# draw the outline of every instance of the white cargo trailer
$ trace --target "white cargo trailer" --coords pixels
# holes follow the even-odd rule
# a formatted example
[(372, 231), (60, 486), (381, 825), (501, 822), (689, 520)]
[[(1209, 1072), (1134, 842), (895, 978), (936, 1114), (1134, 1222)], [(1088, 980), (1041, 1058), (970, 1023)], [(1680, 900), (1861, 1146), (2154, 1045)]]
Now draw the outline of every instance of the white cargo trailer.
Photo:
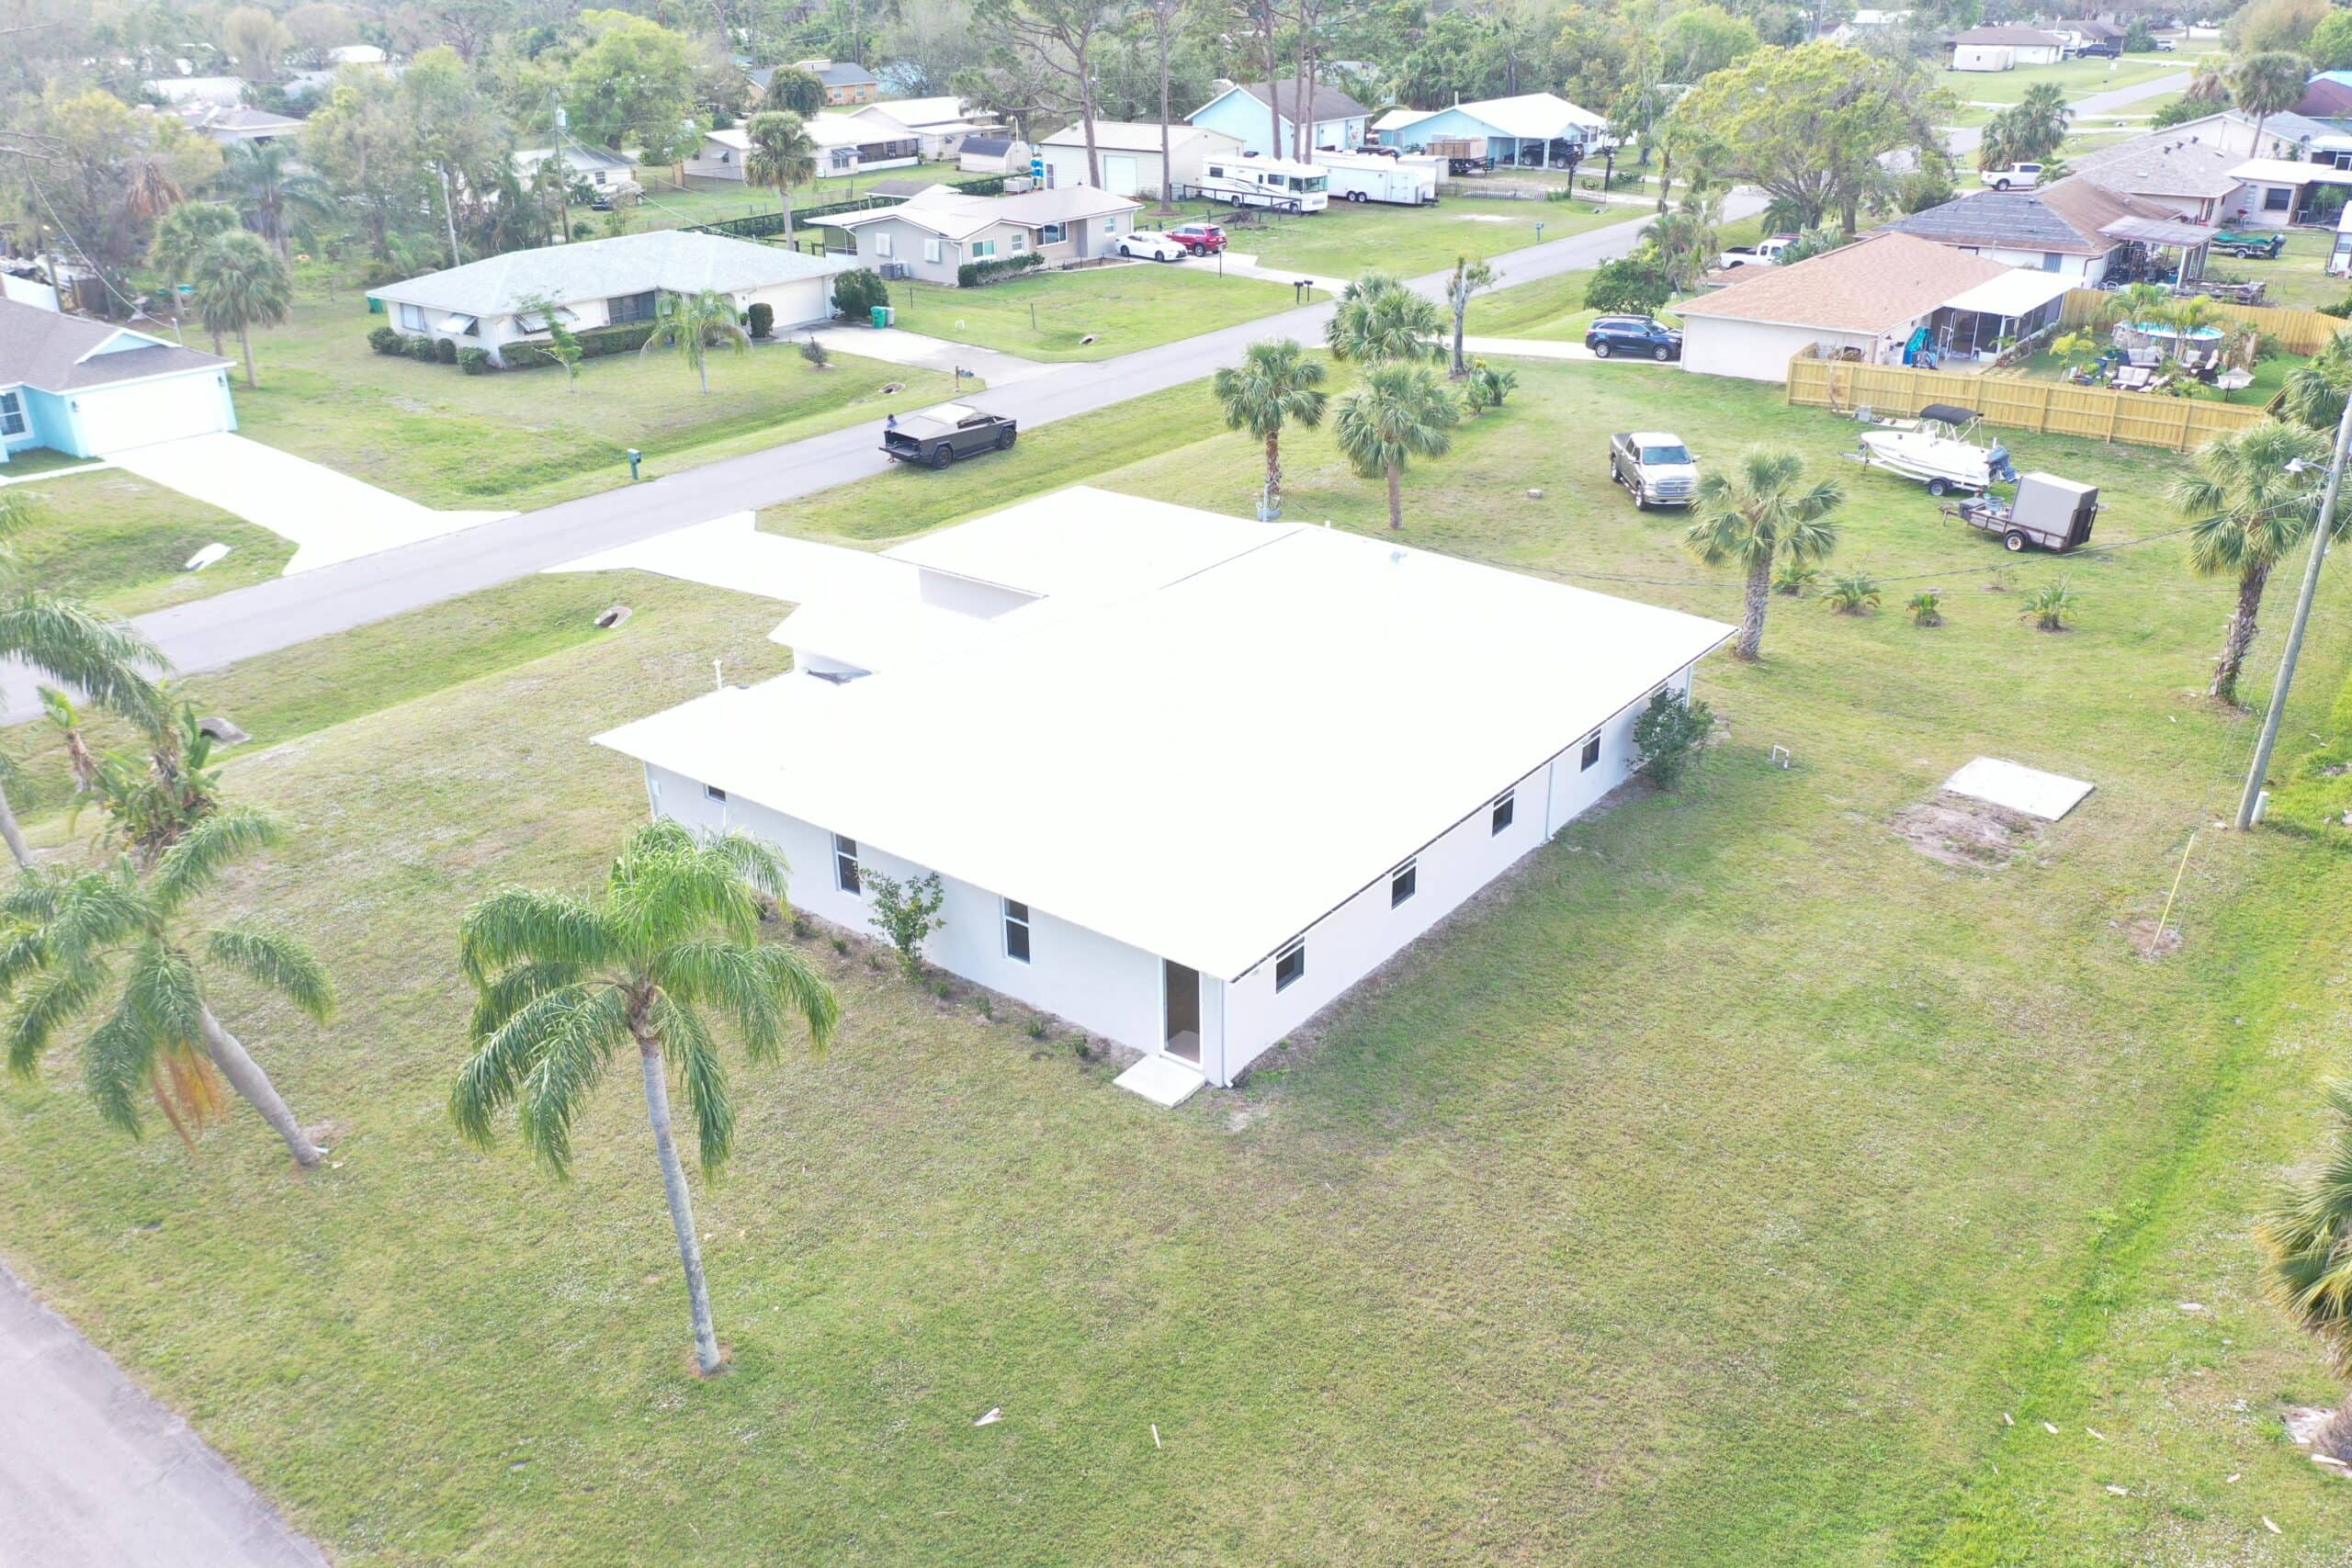
[(1326, 150), (1314, 154), (1316, 165), (1326, 174), (1329, 196), (1355, 202), (1375, 202), (1417, 206), (1435, 203), (1443, 161), (1423, 156), (1392, 156), (1370, 152), (1346, 152)]

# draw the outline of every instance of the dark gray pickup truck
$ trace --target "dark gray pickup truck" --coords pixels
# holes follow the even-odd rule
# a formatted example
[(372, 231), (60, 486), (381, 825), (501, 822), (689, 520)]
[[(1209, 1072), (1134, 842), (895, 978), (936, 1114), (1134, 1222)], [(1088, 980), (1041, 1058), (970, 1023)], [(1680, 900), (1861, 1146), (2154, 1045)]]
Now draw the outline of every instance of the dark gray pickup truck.
[(925, 464), (935, 468), (944, 468), (956, 459), (987, 451), (1012, 448), (1017, 437), (1017, 423), (1013, 419), (983, 412), (961, 404), (947, 404), (907, 417), (885, 432), (882, 451), (896, 461)]

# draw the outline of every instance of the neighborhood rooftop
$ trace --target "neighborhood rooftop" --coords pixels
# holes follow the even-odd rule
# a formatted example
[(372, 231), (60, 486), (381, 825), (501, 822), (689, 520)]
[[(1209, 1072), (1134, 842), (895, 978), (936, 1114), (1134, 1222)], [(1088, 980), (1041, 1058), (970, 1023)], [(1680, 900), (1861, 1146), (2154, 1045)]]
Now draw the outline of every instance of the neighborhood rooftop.
[(1679, 315), (1770, 322), (1781, 325), (1876, 332), (1909, 322), (1969, 289), (2003, 276), (2011, 270), (2001, 263), (1891, 229), (1866, 235), (1853, 243), (1792, 265), (1767, 268), (1720, 291), (1677, 307)]
[[(1361, 118), (1368, 113), (1367, 108), (1340, 89), (1319, 80), (1312, 90), (1310, 119), (1317, 121)], [(1272, 84), (1264, 82), (1239, 83), (1227, 92), (1238, 91), (1279, 111), (1284, 118), (1295, 118), (1302, 82), (1295, 78)]]
[(886, 220), (899, 220), (949, 239), (962, 239), (1002, 221), (1031, 227), (1068, 223), (1137, 209), (1139, 202), (1081, 185), (1036, 189), (1016, 195), (993, 197), (970, 194), (944, 185), (933, 185), (899, 204), (824, 217), (821, 223), (851, 230)]
[[(0, 299), (0, 388), (22, 385), (51, 392), (67, 392), (187, 370), (221, 367), (229, 362), (210, 355), (152, 339), (120, 325), (87, 319), (11, 300)], [(107, 345), (125, 337), (141, 345), (109, 350)]]
[[(1157, 122), (1133, 122), (1097, 120), (1093, 126), (1096, 149), (1102, 151), (1158, 152), (1161, 146), (1162, 126)], [(1171, 151), (1182, 149), (1194, 141), (1213, 138), (1229, 146), (1234, 138), (1206, 128), (1178, 122), (1166, 127), (1167, 143)], [(1084, 147), (1086, 143), (1084, 123), (1075, 122), (1044, 138), (1039, 145), (1057, 147)]]
[(536, 296), (565, 300), (633, 295), (650, 289), (687, 294), (708, 290), (734, 292), (851, 270), (855, 264), (848, 258), (809, 255), (722, 236), (672, 230), (513, 252), (370, 291), (370, 298), (393, 298), (430, 309), (492, 316), (510, 315)]

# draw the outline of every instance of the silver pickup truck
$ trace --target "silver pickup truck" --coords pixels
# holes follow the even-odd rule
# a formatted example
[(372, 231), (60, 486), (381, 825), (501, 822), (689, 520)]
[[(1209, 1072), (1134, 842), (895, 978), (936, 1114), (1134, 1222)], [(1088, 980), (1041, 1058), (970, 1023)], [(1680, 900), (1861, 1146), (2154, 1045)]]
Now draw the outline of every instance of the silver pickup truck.
[(1611, 436), (1611, 474), (1613, 480), (1626, 489), (1639, 507), (1662, 506), (1689, 507), (1696, 502), (1699, 482), (1697, 461), (1677, 434), (1660, 432), (1621, 433)]

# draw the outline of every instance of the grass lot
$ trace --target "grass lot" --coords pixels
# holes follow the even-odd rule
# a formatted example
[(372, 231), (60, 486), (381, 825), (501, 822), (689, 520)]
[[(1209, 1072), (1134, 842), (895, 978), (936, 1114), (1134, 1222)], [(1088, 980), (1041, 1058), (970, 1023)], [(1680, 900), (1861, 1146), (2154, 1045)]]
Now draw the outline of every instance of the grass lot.
[[(12, 541), (17, 563), (30, 580), (48, 589), (82, 597), (124, 615), (136, 615), (278, 575), (292, 554), (292, 545), (266, 530), (123, 471), (110, 469), (28, 482), (11, 491), (34, 502), (34, 522)], [(198, 574), (182, 570), (186, 559), (212, 541), (231, 546), (229, 557)]]
[[(1231, 249), (1256, 256), (1262, 265), (1347, 279), (1374, 269), (1412, 277), (1451, 267), (1458, 255), (1490, 256), (1536, 243), (1535, 222), (1542, 221), (1546, 242), (1643, 217), (1643, 209), (1616, 205), (1596, 214), (1593, 201), (1460, 200), (1420, 209), (1336, 202), (1321, 213), (1269, 218), (1262, 228), (1230, 228)], [(1203, 216), (1209, 210), (1200, 203), (1179, 203), (1186, 217)]]
[[(479, 377), (373, 353), (365, 334), (382, 321), (345, 299), (303, 300), (287, 326), (256, 338), (262, 384), (257, 391), (236, 388), (242, 434), (318, 460), (428, 505), (451, 509), (540, 507), (628, 481), (625, 450), (641, 449), (650, 477), (936, 402), (954, 392), (951, 377), (842, 355), (827, 371), (813, 370), (787, 344), (766, 344), (741, 357), (716, 355), (707, 397), (677, 354), (610, 356), (583, 362), (576, 391), (555, 368)], [(905, 389), (886, 397), (879, 389), (892, 382)]]
[[(735, 218), (775, 212), (780, 205), (774, 190), (747, 188), (690, 190), (648, 181), (646, 199), (631, 213), (631, 231), (707, 223)], [(824, 205), (858, 196), (880, 182), (913, 178), (946, 181), (970, 177), (953, 160), (872, 171), (815, 182), (794, 189), (795, 208)], [(601, 226), (607, 216), (575, 209), (574, 220), (592, 216)]]
[(1190, 259), (1175, 264), (1139, 263), (1012, 278), (967, 290), (904, 281), (891, 287), (897, 325), (910, 331), (1039, 360), (1089, 360), (1111, 357), (1288, 310), (1295, 302), (1293, 289), (1280, 283), (1238, 276), (1217, 276), (1215, 261)]
[(2265, 304), (2306, 310), (2342, 302), (2352, 290), (2352, 282), (2327, 276), (2324, 268), (2333, 247), (2333, 232), (2312, 230), (2290, 231), (2286, 249), (2278, 258), (2271, 261), (2214, 257), (2208, 263), (2208, 276), (2260, 280), (2267, 284)]
[[(2278, 1438), (2279, 1402), (2328, 1395), (2319, 1361), (2254, 1294), (2245, 1213), (2312, 1137), (2311, 1079), (2345, 1063), (2340, 919), (2352, 858), (2301, 837), (2203, 835), (2183, 892), (2184, 950), (2150, 964), (2125, 939), (2160, 903), (2181, 842), (2225, 804), (2249, 728), (2197, 696), (2228, 592), (2183, 575), (2158, 455), (2020, 434), (2018, 460), (2108, 486), (2099, 557), (2014, 563), (1896, 480), (1853, 474), (1841, 563), (1951, 590), (1943, 629), (1777, 599), (1763, 668), (1702, 672), (1731, 739), (1681, 798), (1638, 795), (1587, 821), (1244, 1087), (1164, 1113), (1108, 1089), (1105, 1071), (811, 943), (843, 991), (846, 1024), (831, 1057), (745, 1075), (739, 1160), (698, 1201), (730, 1377), (691, 1381), (673, 1259), (631, 1082), (617, 1073), (584, 1124), (571, 1183), (458, 1144), (443, 1106), (463, 1030), (451, 931), (465, 905), (508, 881), (584, 886), (645, 805), (634, 770), (584, 742), (594, 728), (705, 689), (712, 657), (748, 675), (775, 667), (775, 608), (640, 579), (540, 578), (198, 682), (258, 737), (227, 781), (301, 829), (221, 902), (271, 910), (332, 946), (345, 1009), (327, 1031), (234, 1000), (299, 1111), (339, 1122), (333, 1166), (298, 1180), (255, 1119), (235, 1115), (192, 1157), (164, 1135), (133, 1146), (98, 1129), (68, 1064), (0, 1089), (0, 1230), (10, 1262), (226, 1451), (344, 1562), (1182, 1562), (2337, 1563), (2352, 1501)], [(1408, 481), (1408, 539), (1724, 615), (1736, 592), (1596, 479), (1603, 430), (1673, 427), (1711, 457), (1758, 437), (1794, 442), (1828, 469), (1850, 428), (1758, 389), (1634, 367), (1523, 365), (1520, 395)], [(1003, 461), (860, 484), (770, 520), (834, 534), (902, 532), (1091, 472), (1114, 487), (1237, 512), (1254, 491), (1257, 447), (1168, 394), (1039, 432)], [(1960, 761), (1984, 752), (2068, 769), (2099, 791), (2003, 871), (1958, 871), (1920, 857), (1888, 825)], [(1292, 517), (1380, 530), (1382, 497), (1306, 433), (1287, 442)], [(2078, 631), (2033, 633), (1986, 568), (2025, 587), (2064, 571), (2086, 596)], [(2349, 652), (2340, 587), (2318, 625), (2291, 735), (2329, 703)], [(615, 635), (582, 624), (616, 597), (639, 613)], [(400, 684), (348, 681), (399, 649)]]
[[(1961, 110), (1952, 122), (1963, 126), (1984, 125), (1999, 107), (2018, 103), (2032, 86), (2053, 83), (2062, 87), (2070, 102), (2195, 69), (2194, 56), (2185, 53), (2129, 55), (2119, 61), (2098, 59), (2066, 61), (2055, 65), (2026, 66), (1997, 73), (1940, 71), (1940, 85), (1960, 101)], [(2131, 112), (2141, 112), (2136, 103)]]

